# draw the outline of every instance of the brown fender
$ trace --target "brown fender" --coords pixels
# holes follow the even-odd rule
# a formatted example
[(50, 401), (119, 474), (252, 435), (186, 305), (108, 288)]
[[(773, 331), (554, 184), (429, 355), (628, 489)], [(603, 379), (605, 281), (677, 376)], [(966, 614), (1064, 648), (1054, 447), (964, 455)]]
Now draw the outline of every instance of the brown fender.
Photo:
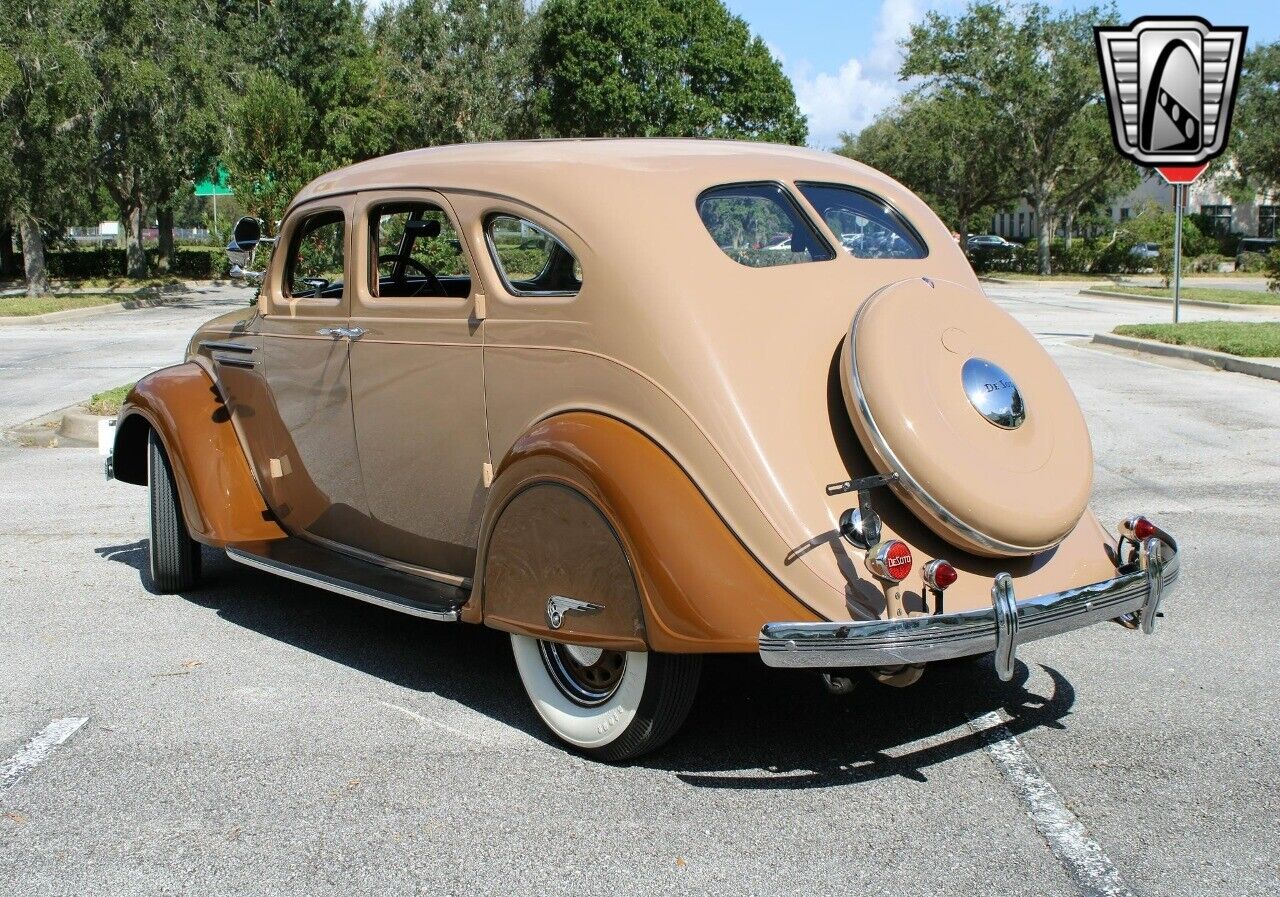
[[(617, 420), (597, 413), (575, 412), (554, 416), (534, 426), (517, 441), (500, 465), (483, 522), (473, 596), (464, 609), (464, 619), (539, 637), (596, 644), (673, 653), (755, 652), (760, 627), (771, 620), (806, 621), (819, 619), (786, 590), (747, 551), (676, 462), (647, 436)], [(622, 604), (615, 613), (571, 613), (560, 630), (552, 630), (546, 620), (547, 589), (561, 583), (585, 589), (587, 594), (566, 593), (566, 597), (602, 604)], [(605, 538), (578, 504), (590, 504), (621, 549), (618, 560), (592, 560), (586, 550)], [(532, 524), (534, 505), (521, 507), (532, 493), (548, 500), (541, 509), (568, 516), (545, 527)], [(526, 565), (536, 560), (567, 571), (560, 581)], [(577, 500), (544, 491), (553, 484)], [(625, 560), (631, 576), (624, 576), (618, 565)], [(504, 523), (509, 508), (515, 516), (510, 527)], [(575, 566), (597, 570), (574, 575)], [(548, 547), (548, 537), (563, 539)]]
[(218, 548), (231, 543), (274, 540), (287, 537), (271, 515), (252, 476), (223, 399), (208, 373), (199, 364), (188, 362), (154, 372), (140, 380), (126, 398), (118, 422), (112, 459), (115, 479), (143, 486), (147, 484), (147, 431), (152, 428), (158, 433), (175, 472), (183, 515), (193, 539)]

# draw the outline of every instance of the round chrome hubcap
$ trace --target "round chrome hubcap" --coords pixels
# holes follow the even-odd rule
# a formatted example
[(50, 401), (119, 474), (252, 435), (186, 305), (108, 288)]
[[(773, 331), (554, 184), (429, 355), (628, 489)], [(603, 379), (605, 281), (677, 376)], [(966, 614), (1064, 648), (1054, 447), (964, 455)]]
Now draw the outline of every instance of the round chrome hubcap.
[(1026, 408), (1022, 397), (1015, 383), (1004, 370), (986, 359), (971, 358), (963, 364), (961, 375), (964, 390), (974, 408), (989, 422), (998, 427), (1011, 430), (1020, 427), (1026, 419)]
[(582, 706), (596, 706), (609, 700), (620, 685), (626, 666), (626, 656), (624, 652), (544, 641), (540, 641), (539, 646), (544, 665), (558, 689), (569, 699)]

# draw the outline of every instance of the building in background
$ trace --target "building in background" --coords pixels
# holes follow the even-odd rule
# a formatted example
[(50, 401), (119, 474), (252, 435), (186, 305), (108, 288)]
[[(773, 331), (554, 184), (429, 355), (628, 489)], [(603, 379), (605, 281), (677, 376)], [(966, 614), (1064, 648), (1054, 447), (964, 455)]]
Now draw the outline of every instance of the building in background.
[[(1213, 221), (1215, 230), (1222, 234), (1233, 233), (1245, 237), (1280, 238), (1280, 197), (1258, 194), (1245, 204), (1235, 201), (1213, 180), (1205, 178), (1198, 181), (1188, 189), (1186, 213), (1202, 214)], [(1138, 187), (1111, 202), (1106, 215), (1116, 225), (1137, 214), (1148, 203), (1153, 202), (1168, 210), (1173, 210), (1173, 189), (1155, 171), (1146, 171)], [(1012, 240), (1025, 241), (1037, 236), (1035, 214), (1024, 202), (1015, 209), (995, 215), (992, 221), (992, 232)], [(1086, 236), (1084, 227), (1078, 224), (1074, 229), (1074, 236)], [(1063, 237), (1063, 226), (1059, 223), (1056, 236)]]

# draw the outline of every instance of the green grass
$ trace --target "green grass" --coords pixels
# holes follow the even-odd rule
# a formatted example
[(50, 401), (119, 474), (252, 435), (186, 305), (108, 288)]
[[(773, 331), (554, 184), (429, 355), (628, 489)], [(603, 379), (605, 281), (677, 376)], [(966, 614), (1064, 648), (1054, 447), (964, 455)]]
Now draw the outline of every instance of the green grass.
[(1237, 322), (1207, 321), (1172, 324), (1145, 324), (1119, 325), (1113, 332), (1120, 335), (1149, 339), (1176, 345), (1188, 345), (1245, 357), (1280, 358), (1280, 322)]
[(120, 302), (123, 297), (103, 294), (82, 294), (78, 295), (48, 295), (33, 299), (23, 296), (10, 296), (0, 297), (0, 317), (13, 316), (30, 316), (71, 309), (106, 305)]
[(99, 415), (114, 415), (118, 414), (125, 398), (134, 385), (132, 382), (94, 395), (83, 406), (89, 413)]
[[(1280, 293), (1275, 292), (1211, 287), (1183, 287), (1180, 291), (1181, 298), (1201, 301), (1259, 305), (1280, 305)], [(1166, 298), (1172, 299), (1172, 290), (1159, 287), (1113, 286), (1105, 288), (1110, 292)]]

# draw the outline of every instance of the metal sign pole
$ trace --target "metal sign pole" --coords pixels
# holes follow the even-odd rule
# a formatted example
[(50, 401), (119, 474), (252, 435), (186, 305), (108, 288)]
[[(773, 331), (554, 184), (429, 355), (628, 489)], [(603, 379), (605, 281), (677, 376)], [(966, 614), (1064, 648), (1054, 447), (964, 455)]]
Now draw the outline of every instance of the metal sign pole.
[(1174, 250), (1173, 257), (1173, 322), (1178, 324), (1180, 315), (1180, 289), (1182, 245), (1182, 228), (1185, 185), (1178, 184), (1174, 186), (1175, 216)]

